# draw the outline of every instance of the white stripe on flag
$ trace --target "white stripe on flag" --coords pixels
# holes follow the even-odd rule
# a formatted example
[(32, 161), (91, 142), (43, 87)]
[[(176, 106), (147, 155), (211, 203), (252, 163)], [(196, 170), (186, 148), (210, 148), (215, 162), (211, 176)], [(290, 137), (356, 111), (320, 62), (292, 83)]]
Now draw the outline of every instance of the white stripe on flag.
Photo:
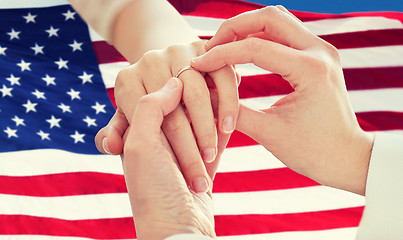
[(0, 0), (0, 9), (22, 8), (38, 8), (55, 6), (64, 5), (69, 5), (69, 2), (66, 0), (54, 0), (50, 1), (44, 0), (20, 0), (14, 1), (4, 0)]
[[(403, 112), (403, 88), (394, 88), (392, 89), (387, 89), (365, 90), (350, 91), (348, 92), (353, 108), (355, 112), (385, 111), (390, 111)], [(246, 106), (256, 110), (261, 109), (267, 109), (278, 100), (285, 95), (276, 95), (278, 96), (261, 97), (245, 99), (241, 99), (240, 102)]]
[[(399, 20), (390, 19), (382, 17), (350, 17), (348, 18), (332, 19), (304, 22), (305, 26), (312, 31), (315, 35), (325, 35), (339, 33), (373, 30), (396, 29), (403, 28), (403, 24)], [(189, 25), (194, 29), (199, 36), (213, 36), (220, 26), (224, 21), (224, 19), (194, 16), (184, 16)]]
[(297, 188), (293, 189), (277, 190), (253, 192), (223, 193), (213, 193), (215, 213), (217, 215), (259, 214), (273, 214), (294, 213), (298, 213), (318, 211), (363, 206), (365, 202), (365, 198), (361, 196), (344, 191), (324, 186), (312, 186), (314, 187)]
[(344, 228), (334, 229), (315, 231), (303, 231), (287, 232), (283, 232), (263, 234), (244, 235), (230, 236), (226, 236), (218, 237), (219, 240), (268, 240), (266, 239), (275, 240), (324, 240), (322, 239), (331, 240), (342, 240), (355, 239), (357, 228)]
[[(296, 188), (292, 189), (251, 192), (223, 193), (213, 193), (215, 215), (261, 214), (300, 213), (363, 206), (365, 201), (363, 197), (358, 195), (324, 186), (313, 186), (315, 187)], [(132, 213), (127, 193), (113, 193), (109, 194), (101, 194), (55, 197), (36, 197), (4, 194), (0, 194), (0, 214), (25, 215), (56, 218), (70, 220), (117, 218), (131, 217)]]
[(8, 166), (0, 168), (0, 175), (7, 176), (29, 176), (61, 173), (72, 172), (98, 172), (116, 174), (123, 174), (121, 161), (119, 156), (106, 155), (102, 154), (94, 155), (79, 154), (61, 150), (49, 149), (45, 149), (41, 150), (31, 150), (0, 153), (0, 166)]
[(114, 63), (100, 64), (99, 67), (104, 83), (106, 87), (106, 88), (110, 88), (114, 87), (117, 75), (118, 75), (119, 71), (123, 69), (128, 66), (129, 66), (129, 63), (127, 62), (118, 62)]
[(0, 214), (24, 215), (55, 218), (67, 220), (102, 219), (107, 218), (113, 218), (132, 217), (131, 208), (128, 195), (127, 193), (115, 193), (111, 194), (106, 194), (84, 195), (57, 197), (37, 197), (13, 195), (0, 194)]
[(254, 146), (249, 146), (228, 148), (223, 152), (218, 169), (218, 172), (243, 172), (261, 170), (282, 168), (286, 166), (276, 158), (265, 148), (261, 145), (252, 145)]

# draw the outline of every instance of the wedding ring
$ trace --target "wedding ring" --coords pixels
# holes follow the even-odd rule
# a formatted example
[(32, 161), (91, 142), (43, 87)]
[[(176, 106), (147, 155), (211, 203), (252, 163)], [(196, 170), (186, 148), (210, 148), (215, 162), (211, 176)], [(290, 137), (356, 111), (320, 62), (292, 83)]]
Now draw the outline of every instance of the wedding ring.
[(177, 74), (176, 73), (176, 78), (180, 78), (178, 77), (184, 72), (188, 70), (192, 70), (196, 71), (200, 73), (199, 71), (191, 66), (187, 66), (179, 70)]

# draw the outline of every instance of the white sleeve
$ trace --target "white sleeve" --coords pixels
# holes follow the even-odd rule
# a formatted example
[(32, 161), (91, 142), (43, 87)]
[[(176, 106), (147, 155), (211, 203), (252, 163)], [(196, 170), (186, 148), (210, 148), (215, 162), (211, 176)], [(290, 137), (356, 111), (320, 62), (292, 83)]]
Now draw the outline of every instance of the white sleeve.
[(166, 238), (164, 239), (166, 240), (212, 240), (212, 238), (199, 234), (176, 234)]
[(378, 133), (375, 137), (368, 173), (366, 189), (366, 205), (360, 225), (358, 229), (357, 240), (388, 239), (400, 239), (403, 235), (403, 145), (403, 136), (384, 133)]

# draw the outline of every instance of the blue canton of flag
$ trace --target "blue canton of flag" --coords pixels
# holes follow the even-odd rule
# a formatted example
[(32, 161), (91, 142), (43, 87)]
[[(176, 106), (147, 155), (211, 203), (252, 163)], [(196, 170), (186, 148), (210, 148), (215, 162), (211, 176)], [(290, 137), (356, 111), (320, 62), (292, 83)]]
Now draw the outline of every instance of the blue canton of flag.
[(107, 95), (93, 50), (87, 26), (74, 10), (69, 5), (52, 7), (52, 9), (30, 9), (0, 10), (0, 76), (0, 152), (47, 148), (55, 148), (80, 153), (98, 153), (94, 145), (94, 137), (99, 128), (107, 124), (114, 109)]

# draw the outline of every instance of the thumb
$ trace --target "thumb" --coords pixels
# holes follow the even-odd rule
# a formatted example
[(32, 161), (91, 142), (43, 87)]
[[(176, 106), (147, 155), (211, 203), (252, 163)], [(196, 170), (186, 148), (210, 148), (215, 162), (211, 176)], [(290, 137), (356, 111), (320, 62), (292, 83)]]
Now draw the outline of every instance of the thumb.
[(114, 115), (106, 126), (101, 129), (97, 134), (95, 138), (95, 143), (98, 150), (102, 153), (112, 154), (116, 155), (121, 154), (123, 147), (123, 143), (122, 138), (125, 132), (129, 125), (125, 115), (124, 114), (121, 109), (117, 109)]
[(136, 136), (140, 139), (148, 139), (154, 134), (158, 134), (154, 136), (160, 137), (160, 128), (164, 117), (173, 111), (177, 107), (180, 102), (182, 95), (183, 83), (177, 78), (171, 78), (164, 86), (164, 87), (157, 91), (144, 96), (140, 98), (136, 107), (131, 124), (132, 132), (134, 132), (134, 136)]
[(254, 110), (245, 106), (241, 104), (240, 106), (236, 129), (241, 132), (245, 134), (253, 139), (257, 142), (265, 146), (269, 139), (273, 134), (277, 124), (276, 125), (275, 115), (268, 111), (264, 111)]

